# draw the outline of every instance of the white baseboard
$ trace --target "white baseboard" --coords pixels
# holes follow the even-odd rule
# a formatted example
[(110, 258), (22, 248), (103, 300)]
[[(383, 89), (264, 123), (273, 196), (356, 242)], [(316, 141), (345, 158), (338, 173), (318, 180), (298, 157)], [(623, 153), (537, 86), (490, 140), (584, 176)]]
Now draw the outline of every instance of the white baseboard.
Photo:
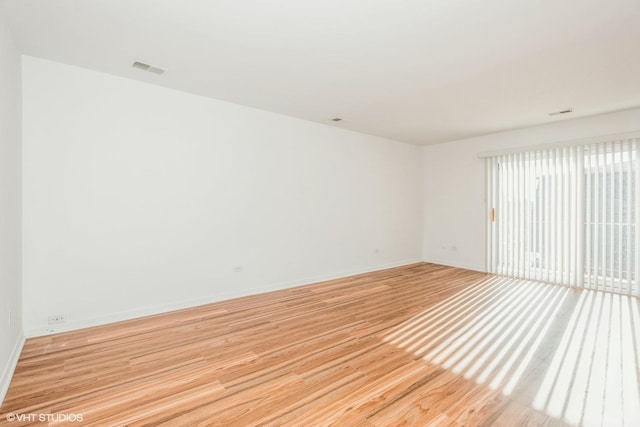
[(465, 269), (481, 272), (486, 272), (485, 266), (474, 265), (448, 261), (435, 259), (423, 259), (424, 262), (437, 264)]
[(179, 310), (250, 295), (254, 295), (334, 279), (391, 268), (422, 262), (420, 258), (407, 260), (325, 275), (314, 276), (303, 279), (272, 284), (265, 286), (255, 287), (233, 292), (221, 292), (203, 297), (183, 300), (175, 302), (113, 313), (105, 315), (71, 321), (63, 324), (49, 325), (39, 325), (28, 328), (25, 332), (26, 337), (30, 338), (75, 330), (117, 322), (136, 318)]
[(21, 333), (15, 343), (10, 356), (0, 378), (0, 407), (1, 407), (7, 392), (10, 384), (22, 350), (25, 342), (25, 336)]

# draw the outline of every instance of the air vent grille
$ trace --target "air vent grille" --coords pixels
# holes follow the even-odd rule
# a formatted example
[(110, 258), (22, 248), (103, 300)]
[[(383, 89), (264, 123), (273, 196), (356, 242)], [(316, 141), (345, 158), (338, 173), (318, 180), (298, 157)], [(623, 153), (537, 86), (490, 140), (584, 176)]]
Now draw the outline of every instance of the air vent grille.
[(573, 112), (572, 108), (568, 108), (568, 109), (563, 110), (551, 113), (549, 113), (549, 116), (553, 116), (565, 114), (571, 113)]
[(159, 75), (163, 74), (166, 70), (162, 68), (150, 65), (142, 62), (136, 61), (131, 65), (135, 68), (141, 69), (142, 70), (151, 72)]

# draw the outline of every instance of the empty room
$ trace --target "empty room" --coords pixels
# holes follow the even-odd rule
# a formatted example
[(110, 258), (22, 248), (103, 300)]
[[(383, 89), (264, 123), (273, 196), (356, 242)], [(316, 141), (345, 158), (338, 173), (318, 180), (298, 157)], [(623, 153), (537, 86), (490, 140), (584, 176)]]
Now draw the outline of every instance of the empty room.
[(639, 0), (421, 0), (0, 0), (0, 425), (13, 426), (640, 426), (640, 24)]

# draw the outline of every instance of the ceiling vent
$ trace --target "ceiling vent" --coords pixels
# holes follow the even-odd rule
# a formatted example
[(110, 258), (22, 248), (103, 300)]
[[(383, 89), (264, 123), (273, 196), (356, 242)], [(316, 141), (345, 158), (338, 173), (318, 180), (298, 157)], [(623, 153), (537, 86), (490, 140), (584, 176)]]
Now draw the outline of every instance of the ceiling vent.
[(132, 64), (132, 65), (135, 69), (136, 68), (154, 73), (160, 75), (162, 75), (166, 70), (161, 68), (137, 61)]
[(553, 116), (566, 114), (571, 113), (573, 112), (572, 108), (569, 108), (564, 110), (551, 113), (549, 113), (549, 116)]

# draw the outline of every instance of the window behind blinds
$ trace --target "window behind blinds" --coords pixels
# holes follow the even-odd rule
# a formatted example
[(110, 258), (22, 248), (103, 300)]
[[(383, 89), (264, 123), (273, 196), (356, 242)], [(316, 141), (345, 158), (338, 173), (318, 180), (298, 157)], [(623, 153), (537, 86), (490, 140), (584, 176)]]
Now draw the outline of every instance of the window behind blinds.
[(488, 268), (495, 274), (624, 293), (640, 294), (636, 278), (640, 267), (640, 244), (636, 226), (640, 222), (638, 173), (639, 163), (637, 138), (603, 143), (543, 149), (527, 152), (499, 155), (488, 158), (488, 203), (489, 209)]

